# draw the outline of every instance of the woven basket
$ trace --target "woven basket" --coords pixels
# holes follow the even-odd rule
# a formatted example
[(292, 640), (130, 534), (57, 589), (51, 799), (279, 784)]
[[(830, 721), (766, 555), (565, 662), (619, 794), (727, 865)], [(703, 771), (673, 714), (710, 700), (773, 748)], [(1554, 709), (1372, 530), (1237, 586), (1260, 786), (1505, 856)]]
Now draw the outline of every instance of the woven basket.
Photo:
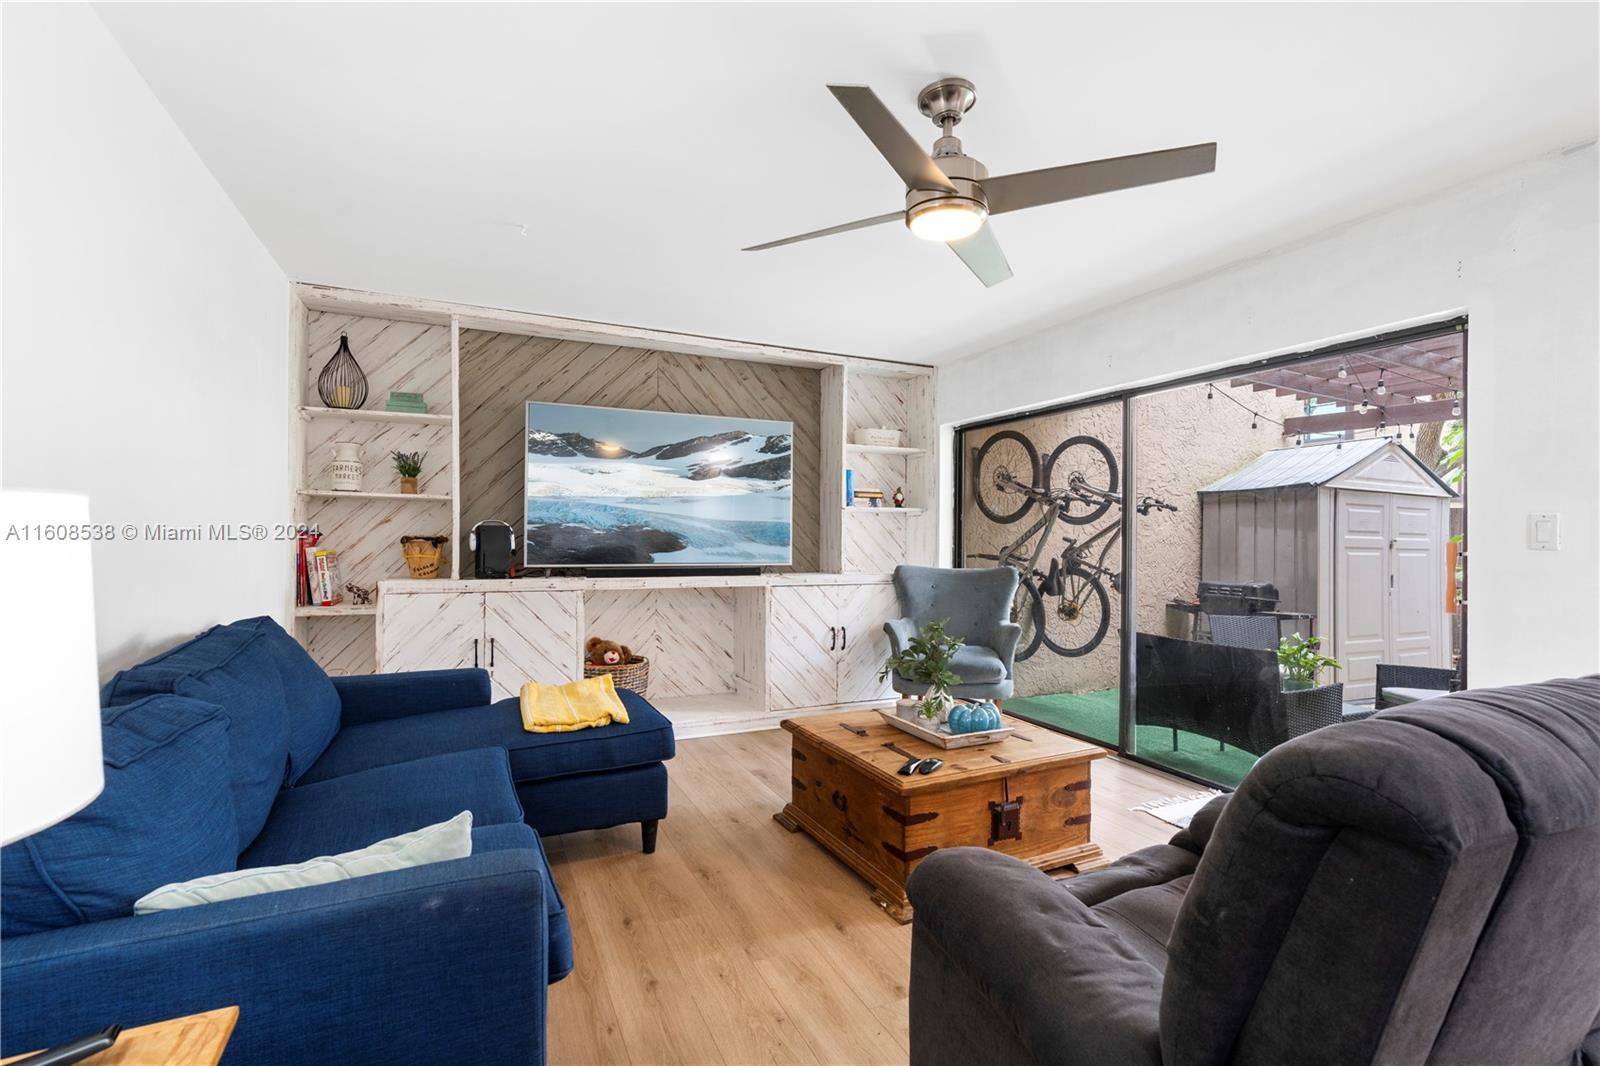
[(648, 696), (649, 664), (647, 657), (634, 656), (625, 662), (612, 665), (596, 664), (584, 662), (584, 678), (596, 677), (608, 673), (612, 675), (616, 687), (629, 689), (643, 696)]
[(447, 538), (439, 537), (417, 537), (410, 536), (400, 538), (404, 558), (412, 577), (418, 579), (432, 579), (438, 576), (442, 554), (442, 546)]

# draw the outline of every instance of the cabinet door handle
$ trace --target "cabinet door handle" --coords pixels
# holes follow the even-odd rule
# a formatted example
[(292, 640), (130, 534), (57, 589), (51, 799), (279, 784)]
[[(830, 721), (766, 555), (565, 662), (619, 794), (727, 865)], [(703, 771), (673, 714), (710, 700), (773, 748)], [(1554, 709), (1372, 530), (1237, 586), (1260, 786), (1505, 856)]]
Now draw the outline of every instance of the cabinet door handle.
[(495, 663), (495, 638), (491, 637), (489, 639), (489, 668), (493, 670)]
[(479, 638), (473, 638), (473, 665), (475, 669), (479, 666)]
[(846, 627), (842, 626), (840, 628), (841, 639), (840, 650), (846, 650), (848, 641)]
[(838, 632), (837, 627), (830, 626), (830, 651), (834, 651), (838, 650)]

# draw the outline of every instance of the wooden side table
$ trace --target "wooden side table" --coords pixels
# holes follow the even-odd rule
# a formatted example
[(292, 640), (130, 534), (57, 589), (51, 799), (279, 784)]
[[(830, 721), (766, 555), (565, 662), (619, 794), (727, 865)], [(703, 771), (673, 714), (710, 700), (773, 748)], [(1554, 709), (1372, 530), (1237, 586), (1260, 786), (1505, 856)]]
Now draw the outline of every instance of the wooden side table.
[[(122, 1032), (114, 1046), (83, 1061), (86, 1066), (217, 1066), (240, 1014), (236, 1005), (210, 1011), (129, 1029)], [(0, 1059), (0, 1066), (15, 1062), (37, 1052)]]

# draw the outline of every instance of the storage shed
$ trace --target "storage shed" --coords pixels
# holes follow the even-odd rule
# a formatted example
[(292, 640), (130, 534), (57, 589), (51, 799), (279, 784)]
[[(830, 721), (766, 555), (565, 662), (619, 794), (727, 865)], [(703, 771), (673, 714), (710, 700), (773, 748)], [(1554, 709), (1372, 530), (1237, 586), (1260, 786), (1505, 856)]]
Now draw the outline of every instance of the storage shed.
[(1281, 611), (1310, 613), (1324, 653), (1341, 661), (1346, 700), (1372, 698), (1377, 663), (1448, 667), (1453, 659), (1446, 601), (1448, 510), (1455, 493), (1407, 449), (1386, 438), (1286, 447), (1264, 454), (1239, 470), (1199, 490), (1201, 514), (1201, 581), (1270, 582), (1278, 586)]

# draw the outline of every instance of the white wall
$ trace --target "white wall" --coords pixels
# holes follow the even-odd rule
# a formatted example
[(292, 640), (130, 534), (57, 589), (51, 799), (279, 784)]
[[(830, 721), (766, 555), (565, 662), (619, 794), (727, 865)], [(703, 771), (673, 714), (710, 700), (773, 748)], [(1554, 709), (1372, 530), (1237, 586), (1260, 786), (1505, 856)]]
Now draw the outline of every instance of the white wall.
[[(281, 522), (287, 520), (288, 289), (285, 277), (88, 5), (7, 5), (4, 9), (4, 207), (3, 452), (0, 474), (6, 486), (87, 492), (94, 521), (123, 525)], [(153, 543), (123, 538), (94, 550), (100, 668), (107, 673), (213, 623), (254, 614), (285, 614), (289, 551), (282, 543)]]
[[(940, 369), (937, 401), (948, 461), (950, 425), (1123, 386), (1168, 378), (1463, 311), (1470, 316), (1468, 365), (1469, 575), (1469, 672), (1474, 687), (1600, 670), (1600, 315), (1600, 230), (1597, 226), (1597, 152), (1593, 143), (1541, 158), (1172, 287), (1151, 293)], [(1563, 550), (1545, 554), (1526, 549), (1527, 513), (1559, 511), (1563, 524)], [(951, 485), (946, 461), (941, 513), (949, 523)]]

